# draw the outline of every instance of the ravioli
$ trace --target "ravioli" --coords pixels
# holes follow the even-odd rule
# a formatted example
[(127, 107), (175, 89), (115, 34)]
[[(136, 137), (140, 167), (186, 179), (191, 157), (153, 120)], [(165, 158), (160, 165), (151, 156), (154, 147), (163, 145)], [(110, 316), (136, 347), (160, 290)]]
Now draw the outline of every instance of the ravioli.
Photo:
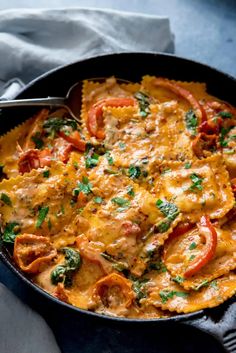
[[(173, 278), (179, 278), (181, 286), (182, 286), (186, 289), (195, 289), (204, 286), (214, 279), (223, 275), (236, 268), (236, 241), (231, 230), (227, 229), (221, 229), (216, 227), (217, 235), (217, 245), (214, 257), (201, 269), (194, 275), (189, 278), (184, 278), (184, 273), (191, 262), (196, 257), (201, 256), (201, 254), (205, 245), (204, 241), (201, 237), (197, 228), (195, 228), (184, 234), (172, 239), (165, 244), (164, 251), (164, 261)], [(234, 223), (234, 229), (235, 227), (235, 221)]]
[(160, 169), (158, 167), (154, 184), (153, 193), (160, 195), (168, 200), (173, 200), (183, 214), (183, 217), (191, 222), (195, 222), (200, 219), (200, 215), (207, 214), (213, 219), (221, 218), (234, 206), (234, 198), (230, 184), (228, 172), (227, 171), (220, 155), (217, 154), (203, 160), (183, 163), (173, 162), (164, 162), (161, 166), (162, 173), (160, 173)]

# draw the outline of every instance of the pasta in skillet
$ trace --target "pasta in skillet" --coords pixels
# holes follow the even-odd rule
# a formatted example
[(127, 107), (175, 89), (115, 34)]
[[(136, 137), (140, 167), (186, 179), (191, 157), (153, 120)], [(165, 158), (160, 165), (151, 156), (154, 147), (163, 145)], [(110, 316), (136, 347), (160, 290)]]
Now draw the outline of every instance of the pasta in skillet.
[(160, 318), (216, 306), (236, 294), (236, 212), (235, 205), (236, 183), (236, 108), (208, 94), (205, 84), (175, 81), (152, 76), (144, 76), (141, 83), (121, 83), (112, 77), (103, 82), (84, 81), (82, 91), (81, 126), (64, 109), (50, 110), (44, 109), (27, 121), (0, 137), (0, 162), (1, 166), (0, 203), (2, 242), (13, 251), (13, 259), (16, 265), (39, 286), (52, 295), (65, 302), (80, 308), (112, 316), (144, 318)]

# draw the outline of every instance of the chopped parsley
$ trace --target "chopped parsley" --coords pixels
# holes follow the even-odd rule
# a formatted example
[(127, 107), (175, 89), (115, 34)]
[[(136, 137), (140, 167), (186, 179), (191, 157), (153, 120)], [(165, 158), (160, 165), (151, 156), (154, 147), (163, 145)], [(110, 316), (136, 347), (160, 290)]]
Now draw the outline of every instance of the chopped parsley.
[(72, 130), (76, 130), (78, 126), (77, 122), (73, 119), (65, 118), (51, 117), (53, 118), (50, 118), (44, 122), (43, 127), (50, 136), (50, 137), (54, 138), (56, 133), (57, 133), (62, 130), (65, 130), (66, 127), (70, 127)]
[(158, 260), (160, 261), (152, 262), (150, 263), (148, 267), (149, 270), (155, 270), (159, 272), (159, 273), (163, 273), (167, 272), (167, 269), (165, 265), (162, 260)]
[(134, 191), (133, 186), (129, 185), (127, 188), (127, 194), (133, 197), (135, 196), (135, 192)]
[(194, 242), (192, 242), (189, 247), (189, 250), (192, 250), (196, 248), (197, 246), (198, 245)]
[(143, 117), (147, 117), (150, 113), (150, 97), (144, 93), (139, 91), (134, 94), (134, 96), (137, 100), (139, 104), (140, 114)]
[(177, 291), (163, 290), (159, 292), (160, 297), (163, 304), (165, 304), (169, 299), (173, 299), (174, 296), (183, 297), (181, 298), (186, 298), (188, 295), (188, 293), (184, 292)]
[(12, 202), (10, 198), (7, 194), (3, 193), (1, 193), (1, 197), (0, 198), (3, 203), (7, 205), (12, 207)]
[(173, 221), (178, 216), (179, 212), (179, 210), (177, 206), (173, 203), (168, 202), (164, 200), (159, 199), (156, 201), (156, 205), (158, 208), (162, 213), (165, 216), (170, 220)]
[(140, 177), (141, 173), (141, 170), (139, 166), (130, 165), (128, 172), (128, 176), (132, 179), (136, 179)]
[(31, 138), (32, 141), (34, 142), (36, 149), (42, 149), (44, 147), (44, 143), (42, 139), (41, 133), (39, 131), (35, 133)]
[(164, 169), (161, 173), (161, 175), (164, 175), (171, 172), (172, 170), (169, 168)]
[(116, 204), (121, 207), (122, 207), (122, 211), (123, 210), (127, 209), (130, 205), (130, 201), (120, 197), (114, 197), (116, 198), (112, 198), (111, 201), (115, 204)]
[(8, 243), (13, 244), (17, 235), (18, 234), (20, 230), (19, 225), (19, 223), (15, 222), (11, 222), (6, 224), (2, 237), (3, 241), (6, 243)]
[(94, 202), (98, 204), (101, 204), (103, 202), (103, 198), (98, 196), (94, 197)]
[(90, 194), (92, 191), (92, 185), (93, 184), (89, 183), (89, 179), (87, 177), (83, 176), (82, 178), (82, 182), (80, 182), (78, 183), (78, 187), (73, 190), (73, 194), (74, 196), (78, 196), (80, 192), (82, 192), (86, 195)]
[(126, 144), (122, 142), (119, 142), (119, 147), (122, 151), (123, 150), (126, 148)]
[(92, 168), (96, 166), (97, 166), (99, 159), (99, 155), (93, 152), (92, 155), (90, 152), (86, 155), (85, 160), (85, 165), (87, 169)]
[(214, 281), (210, 282), (210, 286), (214, 289), (217, 290), (218, 288), (217, 281), (216, 280), (212, 280)]
[(132, 286), (134, 291), (136, 295), (136, 299), (139, 303), (139, 301), (147, 296), (146, 290), (145, 286), (148, 281), (149, 283), (149, 279), (145, 278), (141, 279), (137, 279), (133, 281), (133, 286)]
[(195, 260), (194, 259), (196, 256), (195, 255), (191, 255), (189, 259), (189, 261)]
[(190, 163), (192, 162), (187, 162), (186, 164), (185, 162), (184, 168), (186, 169), (190, 169), (192, 164)]
[(209, 285), (209, 281), (207, 280), (203, 280), (199, 285), (194, 288), (194, 290), (198, 291), (200, 289), (203, 287), (205, 287)]
[(109, 165), (113, 165), (114, 163), (113, 159), (109, 151), (108, 150), (105, 154), (105, 156), (107, 160)]
[(231, 119), (233, 116), (233, 114), (227, 111), (222, 111), (218, 113), (217, 116), (221, 116), (223, 118), (227, 118)]
[(199, 190), (200, 192), (203, 188), (202, 186), (203, 178), (201, 176), (195, 173), (192, 173), (190, 176), (191, 181), (192, 179), (192, 184), (189, 188), (188, 190), (193, 191), (191, 192), (195, 192)]
[(49, 211), (49, 207), (47, 206), (43, 207), (42, 206), (39, 210), (38, 218), (36, 222), (36, 228), (40, 228), (46, 217)]
[(226, 138), (225, 138), (228, 133), (233, 127), (228, 127), (226, 128), (222, 127), (221, 131), (220, 129), (219, 142), (221, 147), (226, 147), (228, 146), (228, 142)]
[(172, 278), (173, 281), (179, 284), (182, 284), (184, 282), (184, 278), (178, 275), (174, 278)]
[(186, 113), (185, 118), (185, 122), (187, 130), (192, 134), (190, 135), (196, 135), (197, 132), (198, 120), (193, 110), (190, 110)]
[(48, 178), (50, 176), (50, 172), (51, 171), (47, 170), (43, 172), (43, 177)]

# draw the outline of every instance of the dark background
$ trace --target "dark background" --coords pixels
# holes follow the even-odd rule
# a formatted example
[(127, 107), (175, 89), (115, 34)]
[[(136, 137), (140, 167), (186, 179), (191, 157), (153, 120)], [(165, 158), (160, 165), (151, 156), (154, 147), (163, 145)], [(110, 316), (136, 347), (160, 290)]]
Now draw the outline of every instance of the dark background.
[[(103, 320), (87, 320), (87, 316), (79, 317), (71, 312), (62, 312), (58, 305), (52, 304), (37, 294), (33, 296), (32, 289), (25, 287), (21, 282), (4, 264), (0, 262), (0, 280), (18, 296), (24, 301), (44, 316), (54, 333), (63, 353), (147, 353), (195, 353), (200, 352), (217, 353), (224, 352), (219, 344), (211, 337), (192, 327), (180, 325), (163, 326), (155, 325), (149, 326), (123, 325), (114, 325)], [(122, 0), (50, 0), (25, 0), (21, 1), (13, 0), (0, 0), (0, 9), (20, 7), (42, 7), (46, 8), (73, 7), (79, 6), (86, 7), (97, 7), (168, 16), (170, 19), (171, 29), (175, 36), (175, 52), (178, 55), (209, 64), (236, 77), (236, 0)]]

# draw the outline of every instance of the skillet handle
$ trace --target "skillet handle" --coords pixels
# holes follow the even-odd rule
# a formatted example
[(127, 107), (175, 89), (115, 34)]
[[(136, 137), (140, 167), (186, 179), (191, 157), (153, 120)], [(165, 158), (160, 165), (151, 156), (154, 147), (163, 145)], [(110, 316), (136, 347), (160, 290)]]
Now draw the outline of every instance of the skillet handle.
[(224, 349), (226, 353), (236, 353), (236, 302), (225, 303), (223, 306), (207, 311), (204, 311), (204, 315), (200, 317), (196, 317), (195, 319), (191, 319), (184, 322), (185, 323), (203, 331), (213, 336), (220, 342)]

